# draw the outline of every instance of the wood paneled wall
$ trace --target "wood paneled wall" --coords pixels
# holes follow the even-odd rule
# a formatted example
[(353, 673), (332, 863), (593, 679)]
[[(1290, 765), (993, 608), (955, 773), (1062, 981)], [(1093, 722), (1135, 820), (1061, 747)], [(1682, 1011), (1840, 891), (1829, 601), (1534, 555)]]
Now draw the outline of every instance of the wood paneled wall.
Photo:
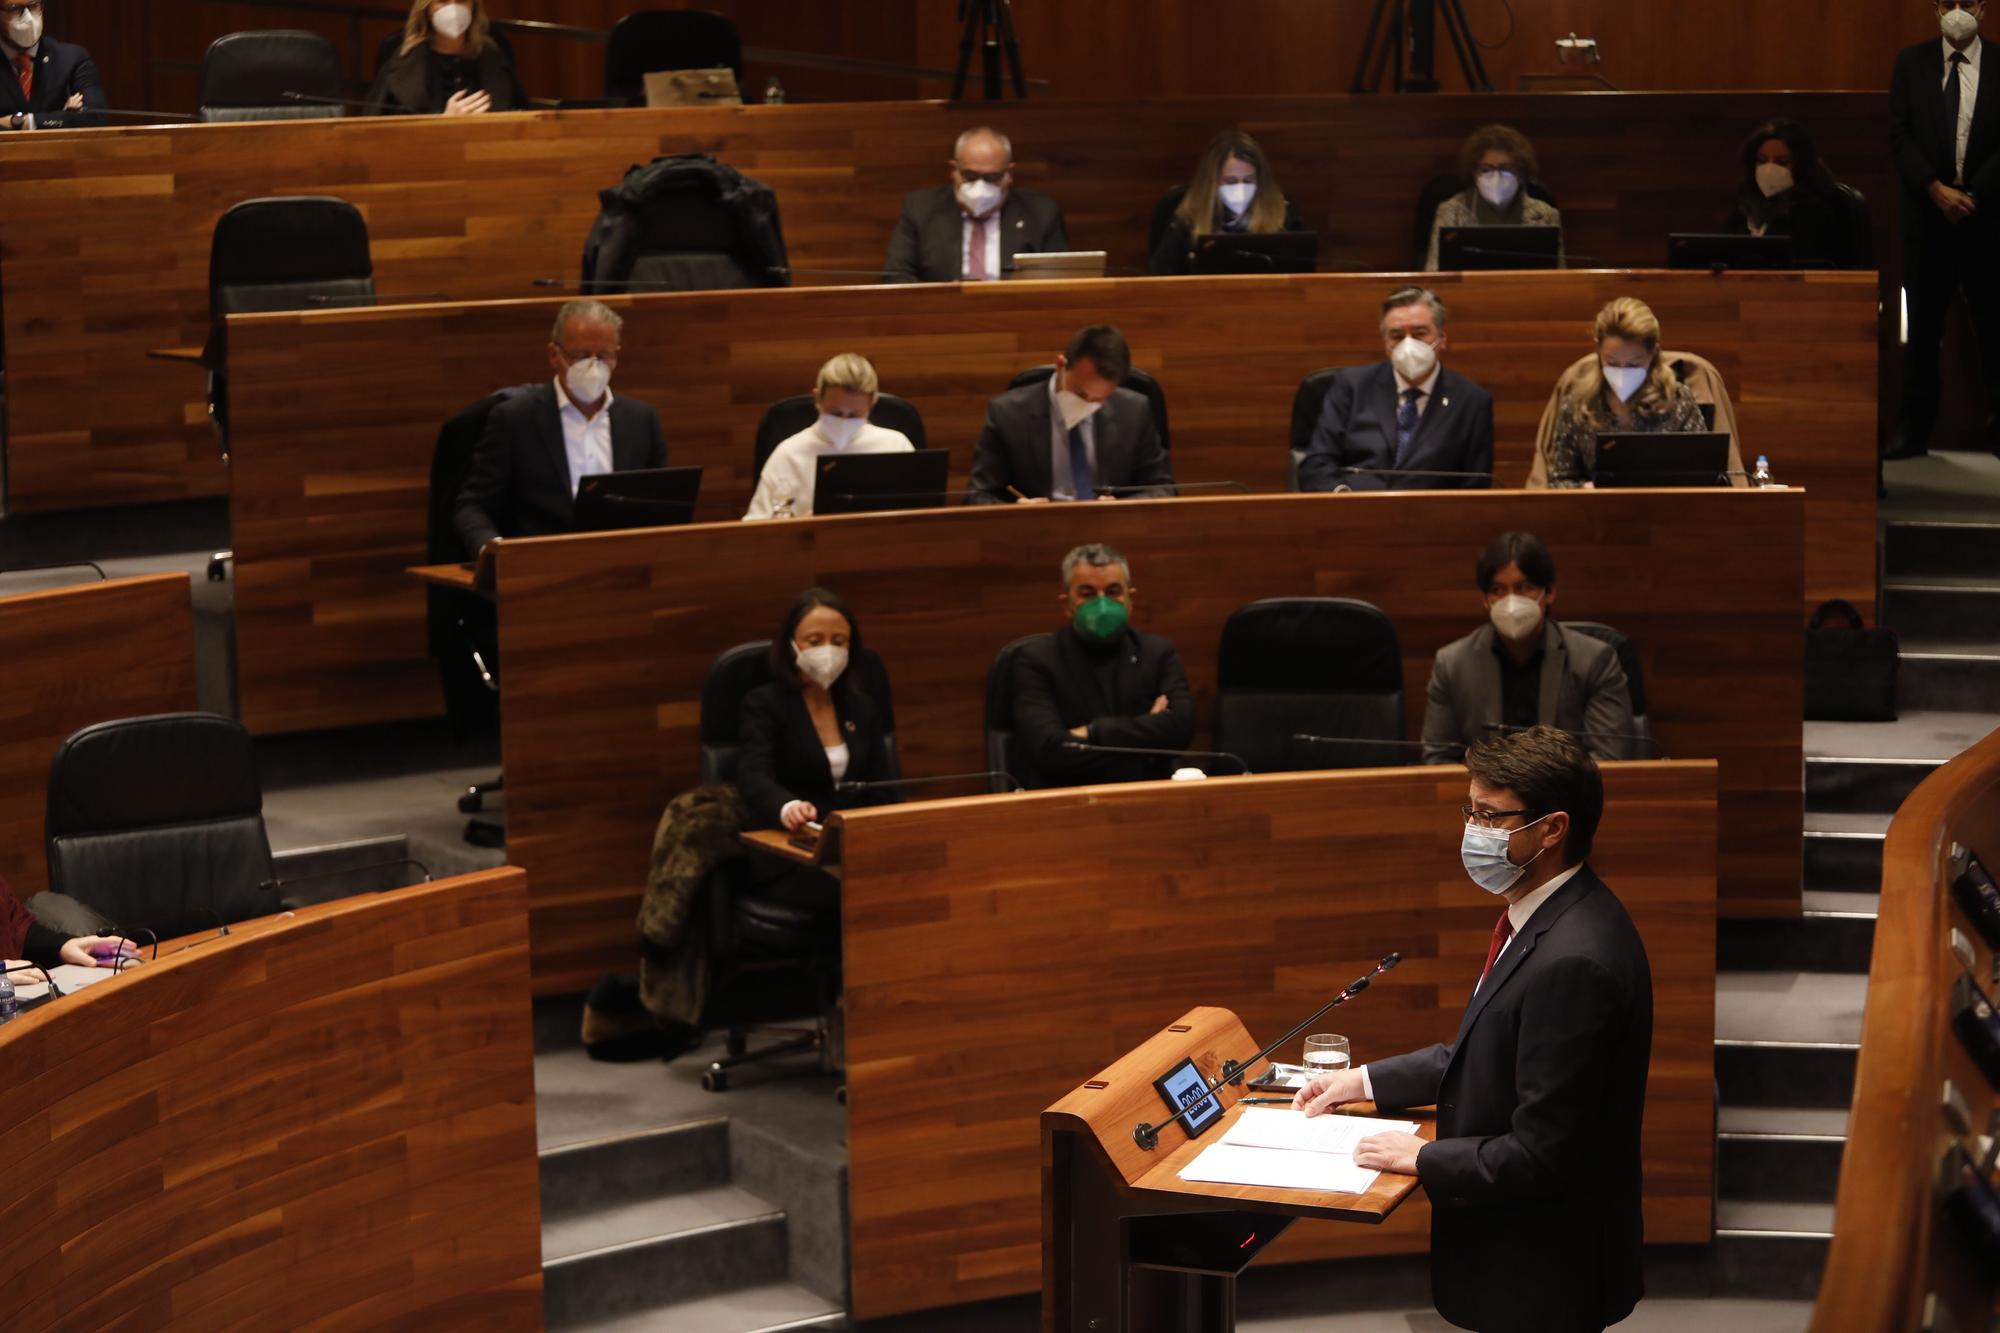
[(498, 556), (503, 744), (511, 860), (531, 872), (535, 983), (540, 993), (577, 990), (632, 955), (632, 922), (660, 809), (696, 781), (701, 682), (724, 648), (769, 636), (798, 589), (820, 583), (846, 595), (893, 678), (904, 771), (912, 777), (984, 770), (983, 685), (993, 654), (1016, 636), (1058, 628), (1061, 555), (1082, 541), (1107, 541), (1132, 561), (1139, 628), (1173, 638), (1186, 665), (1205, 732), (1213, 709), (1217, 645), (1225, 618), (1243, 603), (1269, 596), (1334, 595), (1370, 600), (1397, 625), (1413, 736), (1419, 731), (1426, 682), (1436, 650), (1482, 623), (1473, 565), (1490, 536), (1512, 528), (1536, 531), (1559, 561), (1562, 616), (1614, 623), (1641, 647), (1653, 730), (1669, 757), (1719, 759), (1722, 800), (1720, 903), (1733, 916), (1797, 912), (1802, 829), (1799, 628), (1803, 499), (1798, 493), (1603, 491), (1219, 498), (915, 512), (786, 523), (727, 524), (502, 543)]
[[(1075, 328), (1103, 318), (1118, 322), (1168, 393), (1176, 477), (1185, 482), (1234, 481), (1259, 492), (1284, 489), (1291, 404), (1299, 381), (1314, 368), (1379, 360), (1380, 277), (1324, 276), (1283, 279), (1175, 279), (629, 297), (618, 389), (658, 406), (674, 463), (704, 465), (705, 519), (740, 515), (749, 498), (755, 430), (767, 403), (808, 388), (820, 363), (835, 351), (860, 350), (925, 414), (931, 444), (952, 449), (956, 475), (964, 476), (988, 400), (1021, 368), (1051, 360)], [(439, 423), (493, 386), (545, 372), (542, 345), (556, 302), (249, 317), (231, 322), (236, 448), (230, 480), (237, 578), (239, 697), (245, 722), (263, 733), (435, 714), (440, 702), (422, 631), (423, 594), (401, 571), (423, 561), (429, 462)], [(1782, 477), (1807, 486), (1807, 603), (1838, 595), (1870, 608), (1874, 597), (1873, 285), (1869, 276), (1574, 273), (1449, 275), (1438, 283), (1452, 310), (1448, 362), (1496, 395), (1500, 485), (1519, 486), (1528, 474), (1535, 429), (1556, 376), (1588, 347), (1589, 320), (1611, 295), (1637, 293), (1654, 305), (1672, 344), (1712, 355), (1736, 393), (1747, 455), (1770, 452)]]
[[(939, 182), (953, 136), (991, 115), (1016, 138), (1022, 183), (1051, 190), (1066, 208), (1075, 245), (1108, 250), (1119, 272), (1141, 272), (1151, 209), (1217, 129), (1240, 124), (1261, 136), (1309, 223), (1324, 230), (1323, 268), (1338, 271), (1403, 271), (1414, 265), (1414, 202), (1425, 181), (1451, 167), (1465, 130), (1488, 117), (1513, 121), (1538, 141), (1546, 176), (1563, 204), (1572, 263), (1612, 269), (1662, 263), (1665, 233), (1718, 226), (1734, 188), (1737, 143), (1748, 127), (1781, 110), (1812, 123), (1833, 160), (1874, 199), (1884, 247), (1892, 220), (1879, 93), (1401, 98), (1302, 97), (1028, 104), (998, 112), (936, 103), (557, 114), (65, 131), (0, 138), (0, 283), (4, 283), (9, 505), (15, 509), (75, 507), (217, 494), (226, 485), (196, 366), (147, 359), (151, 349), (202, 345), (207, 333), (206, 275), (212, 227), (224, 208), (248, 196), (328, 192), (355, 201), (371, 225), (378, 289), (385, 295), (443, 292), (455, 300), (531, 296), (535, 278), (575, 276), (601, 188), (659, 152), (713, 151), (776, 189), (796, 268), (878, 271), (906, 190)], [(491, 386), (497, 366), (453, 382), (467, 401)], [(340, 385), (304, 383), (316, 409), (339, 401)], [(383, 347), (373, 357), (385, 379), (408, 349)], [(1671, 152), (1635, 153), (1633, 144), (1671, 145)]]
[[(1451, 1039), (1485, 954), (1496, 907), (1466, 879), (1457, 854), (1466, 773), (1457, 767), (1158, 783), (918, 804), (843, 815), (842, 903), (855, 1315), (862, 1319), (1037, 1289), (1041, 1271), (1039, 1111), (1196, 1003), (1233, 1008), (1259, 1042), (1271, 1040), (1393, 949), (1405, 960), (1323, 1026), (1349, 1036), (1357, 1062)], [(1633, 915), (1652, 963), (1655, 1022), (1643, 1141), (1648, 1242), (1704, 1244), (1710, 1238), (1717, 789), (1710, 763), (1608, 765), (1605, 815), (1592, 863)], [(1430, 1210), (1419, 1197), (1378, 1227), (1299, 1222), (1285, 1239), (1288, 1258), (1424, 1251)]]
[(0, 875), (22, 899), (47, 887), (45, 811), (49, 767), (62, 741), (83, 726), (124, 717), (193, 709), (196, 705), (191, 599), (187, 574), (160, 574), (0, 598), (0, 661), (7, 663), (7, 688), (0, 695)]
[(502, 869), (254, 921), (27, 1014), (0, 1030), (9, 1093), (0, 1106), (0, 1145), (9, 1169), (0, 1200), (0, 1314), (11, 1327), (64, 1329), (390, 1327), (480, 1330), (541, 1327), (540, 1229), (530, 1008), (524, 991), (527, 946), (522, 872)]

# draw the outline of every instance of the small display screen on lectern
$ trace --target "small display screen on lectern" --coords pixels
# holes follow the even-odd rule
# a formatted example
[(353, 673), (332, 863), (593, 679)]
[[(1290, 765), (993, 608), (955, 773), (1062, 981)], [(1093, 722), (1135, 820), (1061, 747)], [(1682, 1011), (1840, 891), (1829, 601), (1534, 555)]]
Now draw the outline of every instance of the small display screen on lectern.
[(1178, 1114), (1197, 1103), (1204, 1103), (1189, 1114), (1183, 1122), (1190, 1137), (1196, 1137), (1221, 1118), (1223, 1110), (1219, 1095), (1210, 1095), (1208, 1084), (1190, 1059), (1185, 1059), (1153, 1083), (1172, 1114)]

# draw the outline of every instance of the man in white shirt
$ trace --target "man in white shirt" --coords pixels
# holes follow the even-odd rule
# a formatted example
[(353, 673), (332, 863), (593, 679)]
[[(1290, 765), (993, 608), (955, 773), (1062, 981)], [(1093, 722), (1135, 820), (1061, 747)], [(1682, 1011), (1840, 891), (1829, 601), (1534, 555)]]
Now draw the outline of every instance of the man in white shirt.
[(962, 133), (955, 144), (946, 186), (912, 191), (907, 197), (884, 265), (884, 282), (900, 283), (1001, 280), (1010, 273), (1016, 254), (1065, 251), (1069, 248), (1062, 212), (1048, 196), (1015, 186), (1012, 141), (996, 130), (982, 126)]
[(819, 414), (814, 424), (779, 443), (767, 460), (747, 511), (745, 520), (810, 516), (814, 511), (816, 462), (827, 454), (849, 455), (913, 451), (913, 444), (902, 432), (874, 425), (868, 418), (879, 397), (879, 379), (872, 365), (859, 354), (847, 353), (832, 358), (819, 371), (813, 396)]

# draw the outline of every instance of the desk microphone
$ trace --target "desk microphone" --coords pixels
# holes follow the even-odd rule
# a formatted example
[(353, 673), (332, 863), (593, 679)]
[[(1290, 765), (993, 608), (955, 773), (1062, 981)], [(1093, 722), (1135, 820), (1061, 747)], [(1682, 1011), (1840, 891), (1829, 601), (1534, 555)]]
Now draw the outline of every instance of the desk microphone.
[(1426, 470), (1391, 468), (1378, 468), (1355, 466), (1343, 466), (1338, 469), (1340, 475), (1473, 480), (1494, 480), (1495, 472)]
[[(1428, 743), (1421, 741), (1407, 741), (1384, 738), (1339, 737), (1302, 733), (1292, 733), (1288, 739), (1294, 742), (1333, 747), (1368, 747), (1420, 751), (1426, 748)], [(1462, 752), (1467, 747), (1458, 743), (1449, 743), (1449, 748)]]
[[(426, 864), (411, 857), (404, 856), (358, 866), (340, 868), (284, 878), (273, 877), (260, 882), (259, 887), (262, 891), (278, 894), (293, 886), (338, 877), (363, 875), (368, 872), (396, 867), (414, 867), (422, 872), (422, 882), (432, 882), (436, 876)], [(222, 933), (228, 934), (226, 927)]]
[[(137, 121), (143, 123), (194, 123), (199, 117), (185, 113), (158, 111), (83, 107), (79, 108), (65, 108), (49, 113), (15, 113), (11, 118), (17, 127), (27, 117), (32, 116), (37, 129), (90, 128), (90, 118), (102, 117)], [(73, 116), (81, 123), (72, 126), (66, 122)]]
[(1179, 1122), (1209, 1104), (1222, 1086), (1239, 1082), (1244, 1072), (1301, 1033), (1331, 1010), (1344, 1004), (1367, 988), (1374, 978), (1398, 965), (1402, 959), (1398, 951), (1386, 956), (1367, 974), (1353, 981), (1330, 1001), (1286, 1033), (1244, 1061), (1224, 1060), (1216, 1080), (1205, 1085), (1207, 1095), (1197, 1098), (1169, 1120), (1158, 1126), (1143, 1121), (1134, 1126), (1133, 1137), (1138, 1146), (1149, 1151), (1158, 1146), (1159, 1131)]
[(915, 786), (938, 785), (963, 782), (1002, 780), (1008, 783), (1010, 792), (1026, 790), (1022, 784), (1010, 774), (1003, 771), (994, 770), (937, 776), (867, 781), (839, 781), (835, 783), (835, 792), (852, 793)]
[(1240, 774), (1249, 775), (1252, 771), (1240, 756), (1227, 752), (1180, 749), (1159, 749), (1098, 745), (1071, 738), (1062, 742), (1062, 749), (1073, 752), (1146, 757), (1163, 760), (1177, 757), (1188, 758), (1225, 759), (1238, 765)]
[[(1636, 743), (1646, 745), (1654, 751), (1653, 758), (1664, 759), (1668, 757), (1651, 736), (1627, 733), (1612, 733), (1582, 730), (1571, 730), (1563, 728), (1564, 733), (1580, 739), (1603, 739)], [(1499, 734), (1513, 734), (1528, 731), (1530, 727), (1500, 723), (1487, 723), (1482, 727), (1485, 732)]]
[[(1181, 494), (1195, 491), (1228, 490), (1247, 494), (1251, 491), (1247, 485), (1238, 481), (1211, 481), (1203, 482), (1166, 483), (1165, 487)], [(1095, 491), (1100, 494), (1117, 495), (1135, 494), (1162, 489), (1162, 485), (1152, 485), (1094, 486)], [(1157, 498), (1175, 498), (1169, 496)]]
[(437, 291), (431, 292), (397, 293), (385, 295), (379, 294), (365, 298), (355, 298), (322, 294), (309, 295), (306, 299), (308, 305), (317, 308), (368, 308), (395, 301), (444, 301), (452, 299), (449, 293)]

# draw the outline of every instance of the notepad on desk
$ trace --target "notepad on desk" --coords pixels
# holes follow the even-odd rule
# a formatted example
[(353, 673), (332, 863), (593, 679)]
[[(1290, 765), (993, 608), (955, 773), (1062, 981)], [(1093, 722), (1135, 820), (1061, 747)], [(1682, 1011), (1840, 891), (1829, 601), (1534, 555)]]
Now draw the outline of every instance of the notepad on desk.
[(1201, 1182), (1357, 1194), (1367, 1191), (1380, 1172), (1356, 1165), (1351, 1154), (1363, 1137), (1382, 1132), (1415, 1133), (1415, 1122), (1340, 1115), (1309, 1117), (1289, 1108), (1247, 1108), (1224, 1135), (1178, 1173), (1182, 1179)]

